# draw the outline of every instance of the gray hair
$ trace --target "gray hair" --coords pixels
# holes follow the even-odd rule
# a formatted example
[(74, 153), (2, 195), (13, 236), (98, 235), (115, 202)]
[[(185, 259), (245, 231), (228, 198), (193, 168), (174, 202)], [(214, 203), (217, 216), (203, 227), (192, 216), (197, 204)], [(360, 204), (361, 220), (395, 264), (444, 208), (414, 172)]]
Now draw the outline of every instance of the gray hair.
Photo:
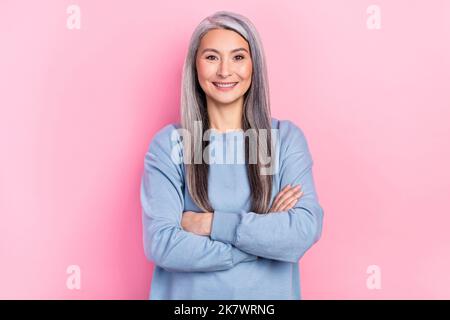
[[(190, 41), (187, 55), (184, 61), (181, 90), (181, 127), (192, 134), (196, 130), (195, 123), (201, 120), (203, 131), (200, 136), (210, 127), (207, 111), (205, 94), (199, 84), (197, 76), (196, 63), (197, 52), (202, 38), (208, 31), (215, 29), (225, 29), (234, 31), (241, 35), (248, 43), (252, 60), (253, 71), (250, 88), (245, 94), (242, 127), (244, 131), (250, 129), (264, 129), (271, 133), (271, 119), (269, 89), (265, 58), (262, 43), (256, 29), (249, 19), (236, 13), (225, 11), (219, 11), (201, 21), (192, 34)], [(187, 186), (192, 199), (201, 209), (210, 212), (214, 211), (208, 199), (208, 175), (209, 165), (205, 163), (195, 164), (191, 160), (185, 167)], [(262, 163), (253, 164), (247, 163), (249, 184), (251, 188), (252, 200), (252, 212), (267, 213), (272, 191), (272, 175), (261, 175)], [(198, 150), (193, 150), (199, 145), (194, 145), (194, 141), (183, 141), (184, 145), (194, 151), (194, 155)], [(271, 139), (270, 134), (267, 139), (267, 149), (271, 151)], [(245, 143), (245, 155), (248, 160), (248, 144)], [(206, 147), (208, 142), (202, 142), (201, 147)]]

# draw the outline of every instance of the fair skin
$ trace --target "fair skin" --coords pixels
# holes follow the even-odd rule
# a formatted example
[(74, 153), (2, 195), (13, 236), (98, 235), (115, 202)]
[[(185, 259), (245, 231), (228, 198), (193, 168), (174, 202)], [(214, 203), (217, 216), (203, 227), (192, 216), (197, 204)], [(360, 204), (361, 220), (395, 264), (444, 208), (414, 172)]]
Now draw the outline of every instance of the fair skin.
[[(244, 95), (251, 85), (252, 69), (252, 61), (248, 44), (246, 40), (237, 33), (233, 31), (220, 29), (216, 29), (208, 32), (202, 39), (198, 51), (197, 49), (196, 66), (199, 84), (205, 93), (209, 120), (212, 128), (222, 132), (229, 130), (235, 130), (242, 129), (241, 124), (243, 113)], [(217, 87), (216, 83), (235, 83), (232, 89), (222, 90)]]
[[(244, 95), (250, 87), (253, 68), (250, 49), (246, 40), (233, 30), (215, 29), (206, 33), (202, 39), (196, 57), (196, 65), (199, 84), (205, 93), (209, 120), (212, 128), (220, 132), (225, 132), (231, 130), (242, 130), (241, 120), (243, 116)], [(181, 225), (184, 230), (199, 235), (210, 236), (214, 212), (201, 212), (185, 211), (182, 216)], [(299, 185), (293, 187), (287, 184), (276, 196), (269, 211), (274, 212), (285, 211), (293, 207), (302, 194)]]

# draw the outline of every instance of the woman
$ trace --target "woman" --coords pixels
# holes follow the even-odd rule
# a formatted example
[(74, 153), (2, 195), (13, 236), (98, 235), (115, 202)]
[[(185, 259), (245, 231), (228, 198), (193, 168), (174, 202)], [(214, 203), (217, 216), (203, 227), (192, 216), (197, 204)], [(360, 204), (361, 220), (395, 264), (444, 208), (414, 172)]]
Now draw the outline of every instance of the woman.
[[(184, 65), (181, 101), (181, 124), (169, 124), (159, 130), (152, 140), (145, 156), (145, 167), (141, 185), (144, 250), (147, 258), (155, 263), (149, 299), (301, 299), (298, 260), (321, 237), (323, 210), (319, 204), (313, 180), (312, 169), (313, 163), (304, 134), (295, 124), (288, 120), (271, 118), (266, 68), (263, 49), (257, 31), (249, 20), (238, 14), (221, 11), (203, 20), (193, 33)], [(271, 132), (259, 136), (258, 157), (250, 157), (255, 151), (255, 145), (247, 142), (255, 132)], [(222, 154), (245, 158), (243, 163), (225, 163), (217, 161)]]

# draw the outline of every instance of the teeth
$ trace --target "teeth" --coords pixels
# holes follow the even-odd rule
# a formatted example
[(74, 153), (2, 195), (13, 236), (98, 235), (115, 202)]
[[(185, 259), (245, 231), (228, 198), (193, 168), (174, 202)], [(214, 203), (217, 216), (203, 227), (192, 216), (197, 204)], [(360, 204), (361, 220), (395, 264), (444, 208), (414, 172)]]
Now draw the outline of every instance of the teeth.
[(219, 83), (215, 83), (213, 84), (219, 87), (227, 88), (232, 87), (237, 84), (235, 83), (231, 83), (225, 84)]

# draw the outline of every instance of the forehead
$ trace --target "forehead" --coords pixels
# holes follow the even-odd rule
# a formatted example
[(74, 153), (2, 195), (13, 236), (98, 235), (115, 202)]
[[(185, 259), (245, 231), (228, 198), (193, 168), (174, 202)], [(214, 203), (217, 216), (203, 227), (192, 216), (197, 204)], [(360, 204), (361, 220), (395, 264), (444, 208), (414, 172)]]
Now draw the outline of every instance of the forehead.
[(200, 44), (200, 48), (212, 48), (216, 49), (220, 51), (229, 51), (239, 47), (242, 47), (248, 49), (248, 44), (246, 40), (238, 33), (234, 31), (230, 30), (222, 29), (214, 29), (207, 32), (202, 38)]

